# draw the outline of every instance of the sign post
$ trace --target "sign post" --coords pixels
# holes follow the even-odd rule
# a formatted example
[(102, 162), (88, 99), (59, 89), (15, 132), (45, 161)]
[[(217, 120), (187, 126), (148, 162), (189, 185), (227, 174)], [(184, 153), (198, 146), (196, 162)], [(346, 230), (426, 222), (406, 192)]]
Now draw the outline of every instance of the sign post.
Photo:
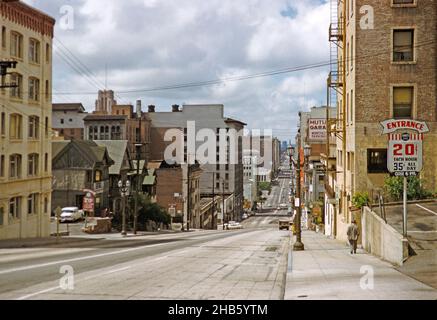
[[(418, 176), (423, 168), (423, 147), (424, 133), (429, 132), (429, 128), (425, 122), (408, 119), (407, 120), (391, 119), (381, 123), (383, 130), (383, 134), (389, 135), (388, 162), (388, 171), (395, 176), (403, 177), (403, 235), (406, 239), (408, 235), (408, 213), (407, 208), (408, 186), (408, 177), (413, 176)], [(413, 131), (414, 133), (409, 133)]]

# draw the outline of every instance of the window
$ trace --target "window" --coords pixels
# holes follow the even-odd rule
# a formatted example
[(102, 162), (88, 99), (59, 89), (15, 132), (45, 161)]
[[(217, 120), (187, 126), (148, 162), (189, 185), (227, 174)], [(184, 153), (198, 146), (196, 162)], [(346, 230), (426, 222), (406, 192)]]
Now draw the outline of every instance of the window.
[(354, 92), (355, 91), (351, 90), (350, 103), (350, 119), (351, 125), (354, 121)]
[(35, 116), (30, 116), (29, 118), (28, 137), (31, 139), (38, 139), (39, 137), (39, 117)]
[(44, 213), (46, 214), (48, 213), (48, 209), (49, 205), (48, 199), (46, 196), (44, 199)]
[(30, 39), (29, 42), (29, 62), (40, 64), (40, 42), (35, 39)]
[(48, 170), (48, 153), (45, 153), (44, 164), (44, 170), (47, 174)]
[(18, 197), (10, 199), (9, 206), (9, 216), (14, 219), (18, 219), (20, 218), (21, 206), (21, 197)]
[(30, 77), (32, 78), (29, 78), (29, 96), (28, 96), (30, 100), (39, 101), (39, 97), (40, 85), (39, 79)]
[(50, 45), (48, 42), (46, 45), (46, 63), (50, 63), (51, 58)]
[(38, 175), (39, 161), (39, 155), (37, 154), (29, 154), (28, 157), (28, 176), (36, 176)]
[(13, 98), (21, 99), (22, 98), (23, 88), (23, 79), (22, 75), (16, 73), (12, 73), (11, 76), (11, 83), (17, 86), (10, 89), (10, 96)]
[(0, 177), (4, 177), (5, 175), (5, 157), (6, 156), (2, 155), (0, 157)]
[(5, 136), (6, 128), (6, 116), (5, 112), (2, 112), (1, 115), (0, 130), (0, 134), (3, 136)]
[(368, 149), (368, 173), (386, 173), (388, 172), (387, 165), (387, 149)]
[(49, 80), (46, 80), (45, 83), (45, 96), (46, 100), (49, 100), (50, 96), (50, 91)]
[(38, 201), (38, 194), (32, 194), (28, 196), (28, 204), (27, 211), (28, 215), (36, 214), (38, 210), (37, 211)]
[(4, 223), (4, 208), (2, 207), (0, 207), (0, 225), (1, 227)]
[(95, 182), (100, 182), (102, 179), (102, 172), (98, 170), (96, 170), (95, 175)]
[(413, 5), (417, 4), (414, 2), (417, 0), (393, 0), (392, 3), (394, 5), (400, 6), (405, 5)]
[(354, 38), (352, 35), (351, 40), (351, 48), (350, 57), (351, 71), (353, 70), (354, 64)]
[(10, 116), (9, 131), (10, 139), (22, 139), (22, 116), (17, 114), (11, 114)]
[(16, 32), (11, 32), (10, 55), (11, 54), (12, 57), (21, 58), (23, 58), (23, 36), (20, 34)]
[(49, 120), (47, 116), (45, 119), (45, 137), (48, 138), (49, 132)]
[(412, 118), (413, 114), (412, 109), (413, 111), (414, 87), (394, 87), (393, 90), (393, 117), (397, 119), (402, 118)]
[(6, 49), (6, 27), (4, 26), (2, 26), (2, 40), (1, 38), (2, 48), (5, 49)]
[(15, 154), (10, 156), (9, 167), (10, 172), (9, 177), (12, 178), (21, 178), (21, 171), (22, 159), (21, 155)]
[(414, 61), (414, 29), (407, 29), (405, 30), (394, 30), (393, 39), (393, 61), (395, 62)]

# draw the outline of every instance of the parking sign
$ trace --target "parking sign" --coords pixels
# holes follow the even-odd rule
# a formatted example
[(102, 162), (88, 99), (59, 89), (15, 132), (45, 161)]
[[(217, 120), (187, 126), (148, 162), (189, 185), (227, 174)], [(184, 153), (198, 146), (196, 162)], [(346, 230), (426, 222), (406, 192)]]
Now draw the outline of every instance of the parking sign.
[(423, 142), (424, 134), (398, 133), (396, 134), (389, 134), (388, 166), (388, 171), (396, 176), (408, 177), (409, 176), (417, 176), (423, 167), (423, 159), (422, 155), (423, 151)]

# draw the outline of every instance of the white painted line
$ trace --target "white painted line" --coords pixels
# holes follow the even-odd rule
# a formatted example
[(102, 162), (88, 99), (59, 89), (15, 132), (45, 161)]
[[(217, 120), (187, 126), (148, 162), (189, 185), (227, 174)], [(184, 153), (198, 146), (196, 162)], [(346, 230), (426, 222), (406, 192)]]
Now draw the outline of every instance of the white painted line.
[(55, 287), (47, 289), (40, 291), (24, 296), (17, 298), (16, 300), (20, 301), (22, 300), (26, 300), (32, 297), (42, 294), (57, 290), (58, 289), (60, 289), (60, 286), (56, 286), (58, 287)]
[(32, 265), (0, 271), (0, 275), (21, 271), (29, 270), (39, 268), (56, 265), (63, 264), (80, 261), (94, 259), (102, 257), (120, 254), (141, 250), (143, 249), (167, 245), (169, 243), (161, 243), (163, 244), (158, 244), (133, 248), (105, 253), (88, 256), (69, 259), (51, 262), (42, 264)]
[[(26, 300), (32, 297), (39, 295), (57, 290), (62, 288), (59, 286), (55, 287), (43, 290), (27, 295), (17, 298), (16, 300), (20, 301), (22, 300)], [(100, 274), (85, 278), (85, 279), (77, 281), (77, 283), (78, 283), (89, 280), (99, 277), (112, 274), (115, 273), (128, 270), (131, 267), (125, 267), (118, 269), (109, 271), (105, 273)]]
[(416, 206), (424, 210), (437, 216), (437, 212), (435, 212), (418, 204), (416, 204)]

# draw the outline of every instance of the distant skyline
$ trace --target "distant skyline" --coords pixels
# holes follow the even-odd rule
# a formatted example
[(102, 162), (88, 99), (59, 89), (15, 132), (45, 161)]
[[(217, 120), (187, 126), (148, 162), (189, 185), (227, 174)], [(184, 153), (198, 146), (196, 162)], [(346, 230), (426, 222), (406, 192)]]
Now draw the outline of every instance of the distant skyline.
[(98, 90), (106, 87), (115, 91), (119, 103), (134, 103), (140, 98), (144, 105), (155, 104), (158, 111), (170, 110), (172, 104), (224, 104), (226, 115), (246, 122), (249, 129), (272, 129), (274, 134), (282, 141), (288, 141), (297, 133), (298, 111), (307, 111), (313, 106), (325, 105), (326, 80), (329, 67), (324, 67), (266, 77), (170, 90), (128, 93), (130, 91), (249, 75), (329, 61), (328, 27), (329, 23), (329, 4), (319, 0), (275, 0), (269, 1), (259, 0), (245, 1), (223, 0), (185, 0), (182, 7), (179, 0), (132, 0), (126, 1), (104, 0), (24, 0), (29, 4), (49, 14), (57, 20), (54, 43), (54, 102), (82, 102), (88, 111), (93, 110)]

